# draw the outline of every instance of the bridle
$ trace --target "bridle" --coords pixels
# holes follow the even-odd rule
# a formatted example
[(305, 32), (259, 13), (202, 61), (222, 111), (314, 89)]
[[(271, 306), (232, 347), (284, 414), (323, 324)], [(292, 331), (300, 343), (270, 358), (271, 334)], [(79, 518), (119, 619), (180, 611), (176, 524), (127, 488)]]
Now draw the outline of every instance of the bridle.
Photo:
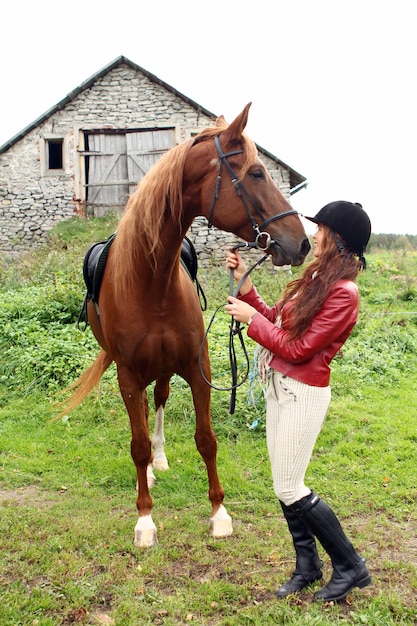
[[(292, 209), (275, 215), (267, 219), (264, 218), (262, 212), (253, 199), (242, 182), (241, 182), (228, 161), (228, 157), (243, 153), (243, 150), (237, 150), (224, 153), (221, 147), (219, 137), (217, 134), (214, 138), (214, 142), (219, 159), (219, 166), (213, 198), (210, 209), (208, 220), (209, 226), (212, 226), (212, 220), (216, 203), (219, 197), (223, 165), (227, 171), (234, 187), (245, 208), (254, 232), (254, 241), (246, 243), (245, 247), (255, 247), (261, 250), (266, 251), (274, 241), (265, 229), (271, 223), (282, 218), (298, 214), (298, 211)], [(261, 220), (260, 226), (257, 222), (253, 213)], [(265, 241), (263, 246), (262, 243), (263, 237)]]
[[(223, 166), (227, 171), (233, 185), (246, 210), (254, 232), (254, 240), (250, 242), (244, 242), (235, 246), (234, 250), (241, 248), (257, 248), (266, 253), (272, 243), (278, 244), (265, 229), (270, 223), (288, 216), (298, 215), (297, 211), (292, 209), (265, 219), (262, 212), (248, 192), (244, 185), (239, 179), (227, 159), (231, 156), (244, 153), (242, 149), (224, 153), (220, 145), (219, 135), (215, 135), (214, 142), (219, 158), (219, 167), (214, 194), (209, 213), (208, 222), (211, 228), (214, 209), (220, 193), (221, 178)], [(229, 338), (229, 355), (232, 378), (232, 385), (228, 387), (218, 387), (212, 384), (205, 376), (202, 370), (201, 363), (203, 347), (216, 314), (225, 305), (220, 305), (213, 315), (205, 334), (204, 339), (201, 345), (199, 361), (200, 371), (206, 383), (216, 390), (231, 391), (231, 396), (229, 410), (230, 415), (234, 413), (236, 398), (236, 391), (247, 379), (249, 372), (249, 359), (240, 327), (240, 323), (231, 318)], [(246, 373), (242, 380), (238, 383), (238, 370), (234, 338), (237, 334), (246, 359)], [(245, 274), (239, 282), (234, 292), (233, 289), (233, 270), (230, 271), (230, 282), (229, 295), (237, 295), (243, 282), (256, 267), (265, 261), (268, 255), (264, 254), (262, 258), (253, 265)], [(259, 226), (254, 214), (262, 221)]]

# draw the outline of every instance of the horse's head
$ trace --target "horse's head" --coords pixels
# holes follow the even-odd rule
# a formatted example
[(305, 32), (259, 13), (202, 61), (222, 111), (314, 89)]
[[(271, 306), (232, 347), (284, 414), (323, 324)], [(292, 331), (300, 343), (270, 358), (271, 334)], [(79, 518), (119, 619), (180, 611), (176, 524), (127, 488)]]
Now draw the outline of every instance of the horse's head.
[(197, 136), (188, 156), (184, 174), (184, 181), (188, 196), (193, 196), (199, 207), (199, 213), (203, 215), (217, 228), (235, 233), (239, 237), (248, 242), (258, 243), (259, 247), (270, 254), (274, 265), (301, 265), (310, 249), (310, 245), (299, 217), (282, 194), (259, 157), (255, 144), (244, 133), (247, 122), (250, 103), (229, 126), (222, 116), (217, 120), (217, 126), (211, 129), (207, 129)]

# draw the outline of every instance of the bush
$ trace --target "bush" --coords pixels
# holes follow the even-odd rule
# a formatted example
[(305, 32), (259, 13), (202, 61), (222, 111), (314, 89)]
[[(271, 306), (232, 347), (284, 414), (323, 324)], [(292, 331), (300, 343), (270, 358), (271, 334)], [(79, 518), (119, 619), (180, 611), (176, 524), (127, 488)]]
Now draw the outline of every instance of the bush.
[[(1, 278), (0, 322), (3, 330), (0, 340), (2, 359), (0, 366), (0, 381), (9, 391), (29, 389), (34, 387), (49, 390), (67, 386), (93, 359), (99, 350), (90, 330), (83, 334), (77, 330), (76, 324), (84, 296), (82, 266), (84, 254), (89, 245), (115, 230), (114, 221), (101, 220), (71, 220), (58, 226), (51, 236), (49, 244), (10, 263), (3, 271)], [(401, 373), (417, 358), (417, 316), (407, 309), (415, 298), (415, 263), (407, 257), (385, 253), (368, 257), (368, 270), (360, 275), (361, 312), (359, 321), (340, 356), (334, 360), (332, 382), (334, 391), (355, 394), (356, 384), (362, 381), (368, 385), (386, 386), (396, 384)], [(228, 318), (220, 310), (208, 335), (214, 382), (220, 387), (230, 385), (228, 354), (229, 327)], [(226, 301), (229, 287), (227, 273), (218, 269), (206, 270), (200, 267), (200, 278), (208, 300), (208, 310), (205, 314), (206, 328), (214, 311)], [(250, 372), (248, 381), (238, 389), (238, 404), (249, 428), (263, 412), (262, 390)], [(254, 280), (260, 291), (272, 305), (292, 277), (286, 272), (275, 271), (268, 262), (260, 269), (255, 271)], [(250, 362), (256, 345), (245, 338)], [(223, 409), (228, 400), (223, 391), (216, 395)], [(244, 408), (247, 396), (255, 395), (256, 405)], [(241, 373), (246, 367), (244, 356), (238, 347)], [(294, 268), (294, 276), (300, 273), (301, 268)]]

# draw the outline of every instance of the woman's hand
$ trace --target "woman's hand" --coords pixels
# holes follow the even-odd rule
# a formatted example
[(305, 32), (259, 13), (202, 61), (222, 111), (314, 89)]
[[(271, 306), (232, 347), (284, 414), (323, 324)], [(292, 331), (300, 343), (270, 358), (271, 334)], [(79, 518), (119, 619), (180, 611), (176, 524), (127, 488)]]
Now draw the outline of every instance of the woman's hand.
[(226, 312), (233, 317), (235, 321), (244, 323), (248, 323), (249, 319), (258, 311), (254, 307), (232, 296), (228, 296), (228, 303), (225, 307)]
[[(247, 271), (247, 267), (238, 250), (237, 249), (235, 253), (232, 249), (229, 249), (226, 259), (226, 267), (229, 271), (233, 270), (234, 274), (234, 278), (236, 282), (240, 281)], [(240, 293), (244, 295), (249, 292), (252, 288), (252, 282), (249, 276), (241, 286), (240, 289)]]

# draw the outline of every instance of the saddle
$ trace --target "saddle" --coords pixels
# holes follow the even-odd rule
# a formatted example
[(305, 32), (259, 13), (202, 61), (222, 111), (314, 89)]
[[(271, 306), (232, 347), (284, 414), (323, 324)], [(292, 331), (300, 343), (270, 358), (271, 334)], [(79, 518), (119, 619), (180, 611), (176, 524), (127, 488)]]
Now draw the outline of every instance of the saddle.
[[(79, 315), (78, 322), (79, 327), (84, 323), (84, 331), (88, 324), (87, 309), (87, 301), (92, 300), (97, 306), (101, 284), (109, 251), (116, 234), (115, 232), (106, 240), (93, 244), (84, 257), (83, 268), (83, 275), (87, 290), (82, 309)], [(196, 286), (197, 293), (199, 297), (201, 309), (205, 312), (207, 305), (207, 301), (205, 295), (197, 277), (198, 267), (198, 258), (194, 247), (191, 241), (185, 236), (182, 243), (180, 260), (192, 281)]]

